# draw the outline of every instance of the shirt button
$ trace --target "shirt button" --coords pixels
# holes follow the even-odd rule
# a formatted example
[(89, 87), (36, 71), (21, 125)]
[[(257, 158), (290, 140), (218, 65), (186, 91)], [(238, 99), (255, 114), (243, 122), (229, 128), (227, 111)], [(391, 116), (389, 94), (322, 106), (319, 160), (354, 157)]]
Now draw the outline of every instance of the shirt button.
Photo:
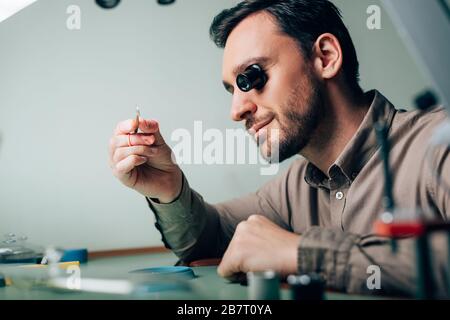
[(340, 191), (336, 193), (336, 199), (338, 200), (342, 200), (344, 196), (343, 192), (340, 192)]

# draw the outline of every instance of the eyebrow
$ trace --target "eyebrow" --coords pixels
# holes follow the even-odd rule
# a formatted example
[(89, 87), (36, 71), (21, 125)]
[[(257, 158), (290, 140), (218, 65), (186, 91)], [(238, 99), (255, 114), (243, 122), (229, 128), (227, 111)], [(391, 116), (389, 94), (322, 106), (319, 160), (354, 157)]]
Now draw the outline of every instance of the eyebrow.
[(271, 60), (269, 59), (271, 58), (262, 56), (260, 57), (256, 57), (250, 58), (245, 61), (237, 66), (233, 69), (233, 73), (236, 77), (238, 75), (236, 74), (242, 73), (249, 65), (254, 64), (266, 64)]
[[(261, 56), (259, 57), (253, 57), (246, 60), (242, 63), (236, 66), (233, 70), (233, 75), (236, 76), (244, 71), (249, 65), (256, 64), (262, 64), (262, 65), (266, 64), (270, 61), (270, 57)], [(232, 85), (225, 81), (222, 82), (224, 86), (227, 91), (231, 92)]]

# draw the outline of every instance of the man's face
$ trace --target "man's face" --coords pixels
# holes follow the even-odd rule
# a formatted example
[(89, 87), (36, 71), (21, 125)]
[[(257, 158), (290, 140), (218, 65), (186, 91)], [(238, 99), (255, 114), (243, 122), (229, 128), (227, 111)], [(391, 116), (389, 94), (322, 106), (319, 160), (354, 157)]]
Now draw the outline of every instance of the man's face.
[[(295, 40), (281, 32), (274, 19), (266, 13), (258, 13), (244, 19), (231, 33), (225, 46), (223, 64), (223, 81), (226, 89), (233, 94), (231, 114), (234, 121), (245, 121), (246, 128), (255, 138), (260, 146), (262, 155), (268, 159), (282, 161), (298, 153), (307, 146), (321, 120), (324, 110), (323, 95), (324, 91), (322, 82), (314, 75), (311, 63), (304, 58)], [(236, 84), (236, 76), (252, 64), (259, 64), (268, 76), (267, 84), (260, 90), (254, 89), (248, 92), (241, 91)], [(279, 145), (277, 156), (275, 147)]]

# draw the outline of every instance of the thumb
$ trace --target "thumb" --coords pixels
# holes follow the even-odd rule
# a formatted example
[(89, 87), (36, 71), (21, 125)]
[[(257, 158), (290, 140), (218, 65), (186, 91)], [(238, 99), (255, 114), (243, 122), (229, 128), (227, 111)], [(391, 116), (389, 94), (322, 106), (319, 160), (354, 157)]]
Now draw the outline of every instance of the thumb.
[(164, 145), (165, 141), (160, 132), (159, 128), (159, 124), (156, 120), (152, 120), (140, 119), (139, 128), (143, 133), (147, 133), (152, 134), (155, 136), (155, 141), (154, 145), (157, 146)]

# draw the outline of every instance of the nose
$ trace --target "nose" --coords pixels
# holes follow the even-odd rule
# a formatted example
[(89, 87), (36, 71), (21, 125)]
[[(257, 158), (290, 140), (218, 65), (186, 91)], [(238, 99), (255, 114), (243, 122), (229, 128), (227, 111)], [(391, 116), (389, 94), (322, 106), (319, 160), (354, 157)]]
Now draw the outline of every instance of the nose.
[(250, 93), (246, 93), (242, 92), (243, 93), (235, 93), (233, 96), (231, 111), (231, 118), (235, 121), (241, 121), (245, 119), (249, 116), (254, 114), (257, 110), (257, 105), (252, 101), (250, 97)]

